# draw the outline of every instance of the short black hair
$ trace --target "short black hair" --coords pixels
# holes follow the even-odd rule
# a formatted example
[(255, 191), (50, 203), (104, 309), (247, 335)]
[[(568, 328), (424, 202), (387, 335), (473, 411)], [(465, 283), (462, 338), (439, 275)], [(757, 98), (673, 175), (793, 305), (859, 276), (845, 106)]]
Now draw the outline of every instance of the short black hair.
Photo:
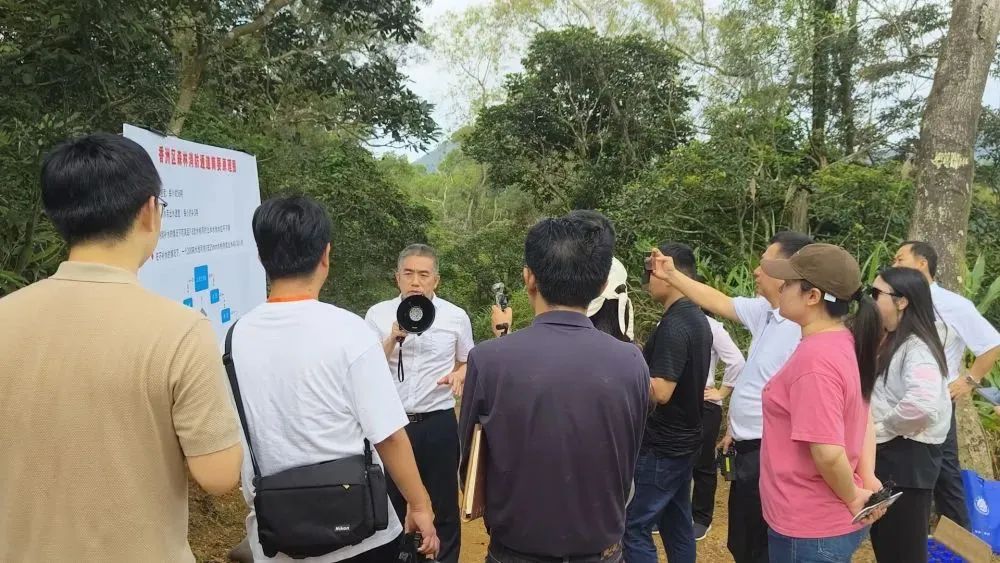
[(69, 246), (93, 240), (121, 240), (129, 233), (139, 212), (151, 197), (159, 197), (161, 190), (161, 180), (150, 156), (138, 143), (120, 135), (105, 133), (95, 133), (62, 143), (51, 150), (44, 158), (41, 170), (41, 194), (44, 211)]
[(936, 273), (938, 265), (938, 255), (934, 247), (925, 241), (911, 240), (902, 243), (901, 247), (909, 246), (911, 253), (915, 256), (925, 259), (928, 264), (928, 271), (932, 279), (936, 277)]
[(613, 223), (605, 216), (601, 213), (593, 210), (573, 210), (566, 215), (567, 218), (580, 221), (583, 223), (600, 230), (604, 237), (603, 244), (609, 244), (613, 249), (616, 239), (616, 232)]
[(816, 242), (809, 235), (795, 231), (781, 231), (773, 235), (769, 242), (769, 245), (777, 244), (780, 248), (780, 252), (783, 258), (789, 258), (805, 247)]
[(673, 258), (674, 265), (676, 269), (692, 279), (698, 276), (697, 269), (696, 259), (692, 248), (686, 244), (675, 242), (668, 242), (660, 245), (659, 250), (663, 255)]
[(614, 251), (615, 237), (612, 223), (599, 213), (576, 211), (562, 217), (542, 219), (528, 231), (525, 241), (525, 264), (535, 276), (540, 294), (549, 304), (568, 307), (585, 308), (599, 295), (609, 275)]
[(259, 206), (253, 215), (252, 227), (260, 258), (269, 279), (295, 278), (309, 275), (315, 270), (332, 238), (332, 223), (324, 208), (314, 200), (303, 196), (271, 197)]

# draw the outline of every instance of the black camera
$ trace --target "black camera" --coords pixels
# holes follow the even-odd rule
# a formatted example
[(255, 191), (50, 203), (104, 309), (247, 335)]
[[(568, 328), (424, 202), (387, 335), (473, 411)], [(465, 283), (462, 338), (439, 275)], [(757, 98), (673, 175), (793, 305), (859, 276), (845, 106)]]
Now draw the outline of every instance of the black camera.
[(421, 563), (430, 561), (428, 558), (419, 552), (419, 548), (422, 542), (422, 535), (418, 532), (411, 534), (407, 534), (403, 537), (400, 554), (397, 560), (400, 563)]

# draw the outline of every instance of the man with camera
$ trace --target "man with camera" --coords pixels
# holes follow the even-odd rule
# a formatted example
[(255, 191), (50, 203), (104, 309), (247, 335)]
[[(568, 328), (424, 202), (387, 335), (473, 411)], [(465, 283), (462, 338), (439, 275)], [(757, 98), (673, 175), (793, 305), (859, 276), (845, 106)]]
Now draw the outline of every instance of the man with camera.
[[(399, 254), (395, 278), (401, 295), (396, 298), (376, 304), (369, 309), (365, 318), (378, 333), (399, 395), (409, 420), (407, 429), (422, 479), (426, 485), (436, 512), (435, 525), (441, 540), (441, 548), (438, 560), (442, 563), (457, 563), (460, 549), (460, 523), (458, 511), (458, 464), (459, 452), (454, 395), (460, 395), (465, 376), (465, 364), (473, 343), (471, 321), (464, 310), (436, 295), (436, 290), (440, 281), (437, 254), (431, 246), (413, 243)], [(424, 296), (432, 302), (434, 319), (430, 327), (420, 334), (409, 334), (397, 323), (397, 312), (404, 300), (412, 296)], [(390, 480), (389, 493), (397, 512), (403, 515), (406, 505), (394, 484)]]
[[(254, 561), (288, 561), (297, 554), (282, 550), (268, 558), (267, 547), (280, 542), (311, 548), (300, 537), (307, 533), (318, 540), (327, 540), (330, 526), (315, 517), (325, 514), (335, 522), (364, 522), (364, 514), (349, 512), (349, 502), (319, 504), (325, 489), (314, 486), (320, 474), (314, 472), (303, 486), (315, 500), (310, 506), (301, 495), (291, 508), (305, 512), (289, 514), (290, 506), (276, 516), (261, 511), (276, 505), (255, 503), (255, 496), (268, 494), (267, 477), (339, 463), (367, 452), (369, 443), (374, 445), (373, 463), (382, 463), (407, 500), (409, 511), (398, 517), (389, 510), (386, 490), (369, 482), (373, 504), (379, 505), (378, 490), (388, 514), (387, 528), (358, 530), (358, 534), (372, 534), (353, 546), (350, 542), (325, 554), (311, 557), (309, 561), (379, 563), (396, 559), (400, 551), (401, 519), (423, 536), (422, 552), (432, 554), (438, 550), (431, 502), (421, 480), (404, 426), (408, 420), (390, 382), (386, 360), (371, 328), (355, 314), (317, 300), (329, 273), (332, 224), (322, 206), (304, 196), (268, 199), (255, 211), (252, 227), (260, 258), (269, 280), (269, 299), (243, 316), (231, 330), (231, 345), (227, 343), (234, 393), (245, 424), (247, 454), (243, 468), (243, 490), (251, 510), (246, 526)], [(296, 531), (283, 539), (276, 523)]]

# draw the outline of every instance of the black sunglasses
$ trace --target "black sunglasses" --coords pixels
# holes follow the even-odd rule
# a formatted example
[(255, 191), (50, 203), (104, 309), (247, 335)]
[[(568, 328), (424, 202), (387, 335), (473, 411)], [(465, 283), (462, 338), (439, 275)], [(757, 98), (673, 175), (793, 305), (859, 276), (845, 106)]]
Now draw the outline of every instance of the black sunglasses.
[(884, 291), (876, 287), (872, 287), (869, 289), (869, 293), (872, 299), (877, 301), (880, 295), (885, 294), (894, 297), (903, 297), (900, 294), (889, 291)]

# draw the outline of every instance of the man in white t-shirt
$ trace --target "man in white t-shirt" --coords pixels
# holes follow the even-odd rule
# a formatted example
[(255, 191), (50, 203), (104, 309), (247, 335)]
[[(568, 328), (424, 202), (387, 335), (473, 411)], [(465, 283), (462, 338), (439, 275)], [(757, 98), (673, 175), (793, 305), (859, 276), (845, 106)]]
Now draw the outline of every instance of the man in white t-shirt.
[[(759, 489), (759, 451), (763, 427), (762, 410), (762, 390), (765, 385), (783, 366), (801, 340), (801, 327), (781, 317), (778, 311), (778, 299), (782, 282), (768, 276), (758, 267), (754, 273), (759, 298), (733, 298), (707, 285), (690, 278), (675, 268), (671, 257), (656, 255), (652, 274), (663, 279), (686, 295), (689, 299), (708, 312), (740, 323), (750, 331), (752, 338), (746, 363), (734, 387), (729, 407), (728, 431), (719, 446), (724, 450), (736, 448), (735, 478), (730, 487), (729, 504), (728, 547), (736, 563), (767, 563), (769, 559), (767, 547), (768, 529), (763, 517)], [(775, 234), (761, 259), (788, 258), (813, 241), (807, 235), (788, 231)]]
[[(400, 296), (371, 306), (364, 319), (377, 331), (389, 364), (392, 378), (410, 423), (407, 429), (419, 469), (436, 511), (435, 525), (441, 540), (440, 563), (457, 563), (460, 550), (460, 522), (458, 510), (458, 478), (459, 448), (454, 395), (460, 395), (464, 384), (467, 357), (474, 344), (470, 318), (464, 310), (435, 294), (440, 280), (437, 256), (434, 248), (421, 244), (412, 244), (402, 251), (398, 259), (396, 277)], [(402, 299), (414, 295), (422, 295), (432, 300), (435, 310), (433, 326), (421, 334), (409, 334), (400, 329), (396, 321), (396, 313)], [(390, 479), (388, 492), (398, 513), (403, 514), (406, 504)]]
[[(938, 259), (936, 251), (930, 244), (920, 241), (907, 241), (902, 244), (895, 256), (894, 266), (914, 268), (922, 272), (931, 285), (931, 294), (937, 318), (948, 330), (944, 341), (948, 372), (949, 388), (952, 400), (967, 394), (980, 385), (984, 376), (990, 372), (1000, 357), (1000, 333), (979, 312), (971, 301), (938, 285), (934, 280), (937, 271)], [(951, 428), (942, 447), (942, 465), (934, 493), (934, 502), (937, 512), (966, 528), (970, 527), (959, 463), (957, 432), (953, 407)], [(977, 358), (967, 370), (964, 365), (964, 355), (968, 348)]]
[[(332, 225), (325, 211), (316, 202), (299, 196), (266, 200), (253, 215), (253, 230), (260, 258), (270, 282), (269, 300), (241, 317), (233, 332), (232, 353), (246, 413), (250, 436), (261, 474), (268, 475), (291, 468), (361, 454), (365, 437), (374, 445), (376, 462), (382, 464), (407, 501), (406, 528), (423, 534), (422, 553), (435, 554), (439, 548), (430, 498), (422, 483), (406, 431), (407, 418), (389, 378), (389, 370), (377, 335), (358, 315), (317, 300), (328, 275)], [(403, 528), (397, 515), (391, 511), (389, 527), (359, 543), (322, 556), (301, 560), (311, 563), (384, 563), (398, 559)], [(244, 457), (242, 476), (244, 496), (251, 509), (246, 525), (254, 561), (294, 561), (283, 554), (267, 559), (260, 546), (253, 504), (253, 471), (248, 453)]]

